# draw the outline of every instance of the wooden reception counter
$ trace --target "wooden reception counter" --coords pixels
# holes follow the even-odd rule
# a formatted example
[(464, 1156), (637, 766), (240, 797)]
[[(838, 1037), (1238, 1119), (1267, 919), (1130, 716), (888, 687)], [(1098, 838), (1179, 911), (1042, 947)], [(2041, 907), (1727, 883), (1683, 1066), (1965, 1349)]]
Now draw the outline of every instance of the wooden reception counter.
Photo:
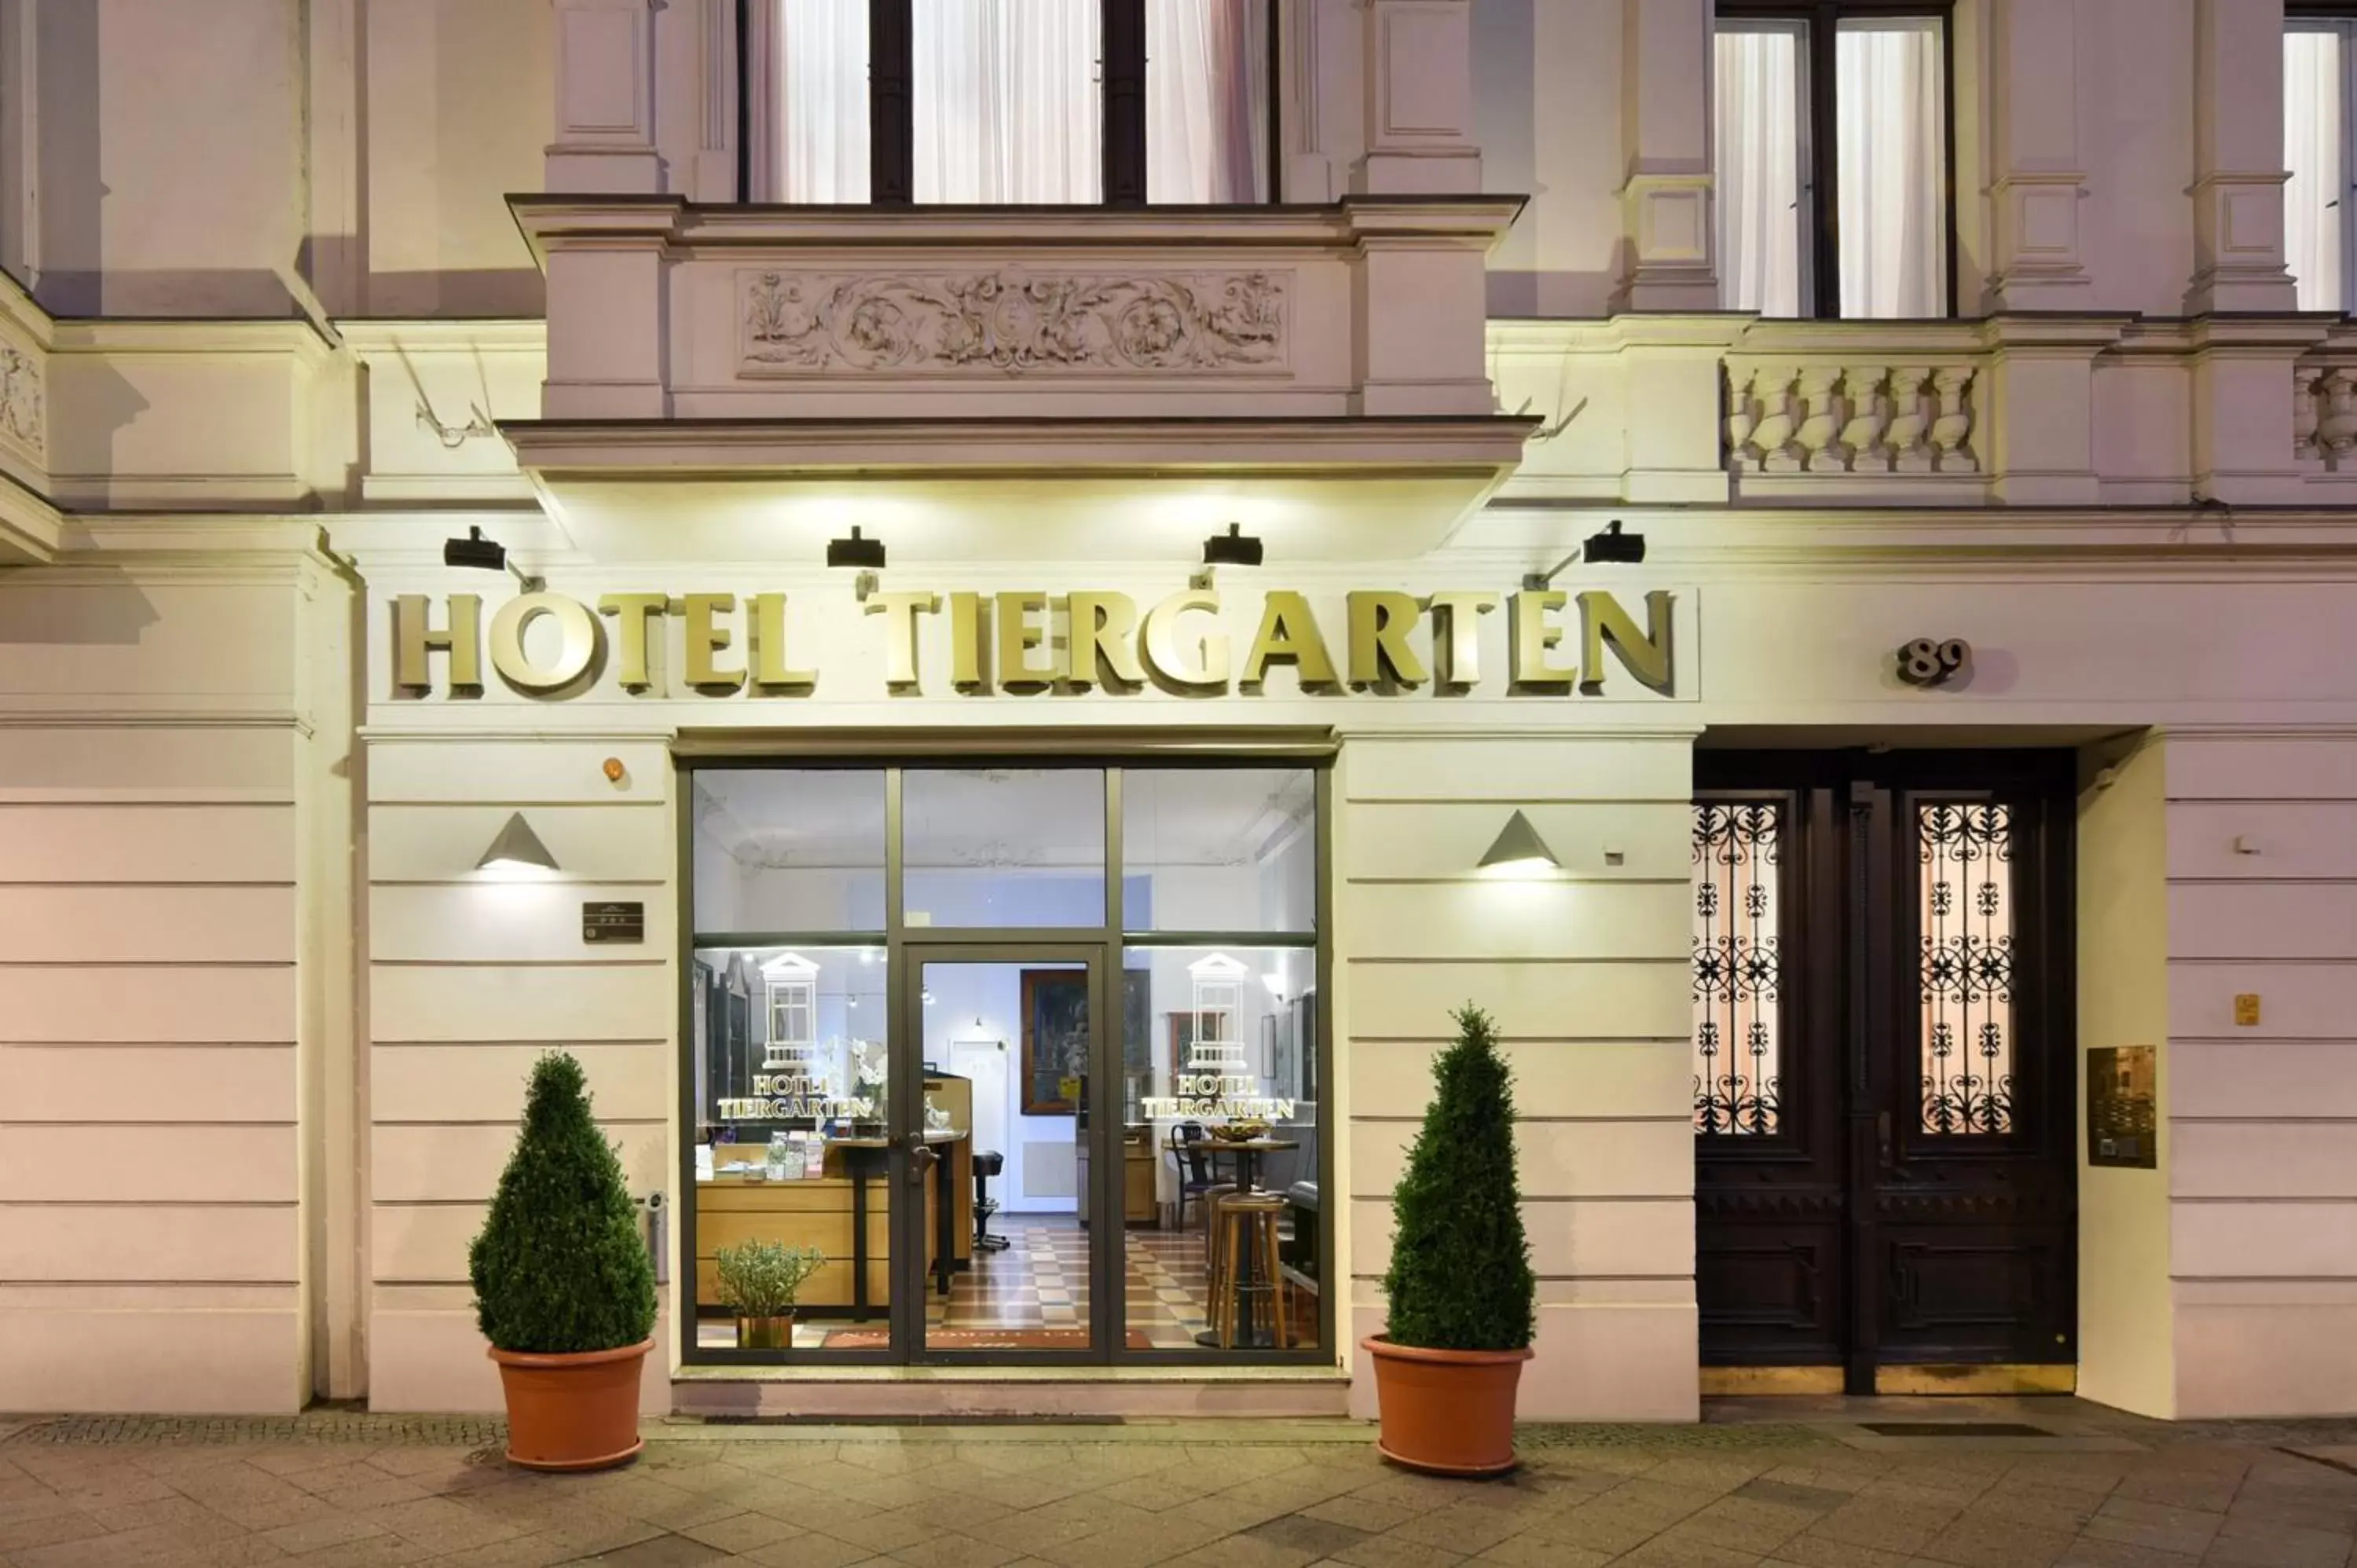
[[(799, 1306), (835, 1314), (883, 1313), (890, 1304), (890, 1229), (894, 1186), (888, 1179), (888, 1146), (882, 1137), (830, 1140), (822, 1176), (772, 1182), (719, 1169), (711, 1180), (696, 1182), (695, 1250), (696, 1301), (700, 1309), (725, 1310), (718, 1293), (716, 1257), (719, 1248), (754, 1240), (819, 1249), (827, 1261), (801, 1289)], [(939, 1158), (926, 1182), (926, 1267), (944, 1289), (950, 1270), (966, 1267), (971, 1254), (971, 1139), (963, 1131), (928, 1133), (926, 1142)], [(716, 1162), (725, 1166), (734, 1149), (757, 1159), (760, 1145), (716, 1146)], [(949, 1198), (949, 1226), (943, 1228), (942, 1197)]]

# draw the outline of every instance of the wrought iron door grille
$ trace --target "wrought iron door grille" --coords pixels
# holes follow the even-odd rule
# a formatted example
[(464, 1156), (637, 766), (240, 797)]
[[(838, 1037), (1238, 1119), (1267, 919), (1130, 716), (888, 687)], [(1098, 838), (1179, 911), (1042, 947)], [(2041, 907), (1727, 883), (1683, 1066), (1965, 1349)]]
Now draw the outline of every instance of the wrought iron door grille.
[(1772, 802), (1699, 803), (1695, 808), (1692, 853), (1693, 882), (1692, 993), (1694, 1009), (1694, 1116), (1698, 1134), (1772, 1135), (1780, 1126), (1779, 950), (1779, 864), (1781, 832), (1781, 809)]
[(1921, 901), (1921, 1132), (1947, 1135), (2001, 1134), (2012, 1131), (2015, 1094), (2013, 993), (2014, 959), (2011, 815), (2006, 805), (1939, 803), (1917, 807)]

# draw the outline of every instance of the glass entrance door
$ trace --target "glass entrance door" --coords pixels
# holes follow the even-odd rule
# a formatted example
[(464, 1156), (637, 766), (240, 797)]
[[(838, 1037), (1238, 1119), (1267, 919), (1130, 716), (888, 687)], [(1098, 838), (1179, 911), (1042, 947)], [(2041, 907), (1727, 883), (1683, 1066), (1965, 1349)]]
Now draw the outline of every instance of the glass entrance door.
[(901, 1340), (919, 1360), (1040, 1359), (1102, 1361), (1107, 1358), (1114, 1300), (1104, 1261), (1122, 1236), (1117, 1199), (1111, 1226), (1093, 1222), (1109, 1211), (1101, 1187), (1118, 1157), (1092, 1145), (1092, 1129), (1109, 1125), (1103, 959), (1100, 949), (1063, 945), (983, 948), (912, 944), (907, 950), (902, 1020), (894, 1046), (897, 1302)]

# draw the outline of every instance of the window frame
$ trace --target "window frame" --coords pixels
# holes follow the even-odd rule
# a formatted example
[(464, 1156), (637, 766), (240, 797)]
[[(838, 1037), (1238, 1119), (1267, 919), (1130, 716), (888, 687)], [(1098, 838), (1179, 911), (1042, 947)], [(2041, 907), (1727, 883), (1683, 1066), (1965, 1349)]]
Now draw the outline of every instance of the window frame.
[[(1207, 206), (1212, 209), (1254, 210), (1283, 203), (1284, 106), (1281, 71), (1284, 0), (1268, 0), (1265, 48), (1268, 77), (1267, 199), (1263, 202), (1198, 204), (1152, 202), (1148, 188), (1146, 0), (1100, 0), (1103, 58), (1094, 63), (1103, 101), (1100, 197), (1096, 203), (1043, 204), (1043, 210), (1135, 209), (1153, 206)], [(744, 205), (913, 209), (915, 98), (913, 86), (914, 0), (868, 0), (870, 176), (868, 200), (845, 205), (751, 199), (754, 136), (768, 134), (757, 122), (751, 80), (752, 6), (778, 0), (737, 0), (738, 107), (737, 188)]]
[[(1932, 18), (1941, 23), (1943, 104), (1942, 173), (1944, 212), (1943, 310), (1934, 319), (1953, 319), (1957, 313), (1958, 277), (1955, 0), (1714, 0), (1714, 37), (1720, 23), (1798, 22), (1805, 28), (1802, 58), (1804, 130), (1802, 147), (1803, 301), (1810, 320), (1876, 319), (1844, 316), (1840, 296), (1839, 116), (1837, 59), (1839, 25), (1845, 21)], [(1714, 127), (1714, 173), (1717, 155)]]
[[(694, 811), (675, 811), (677, 1043), (674, 1226), (683, 1266), (663, 1288), (682, 1365), (929, 1365), (922, 1332), (883, 1348), (753, 1350), (700, 1344), (697, 1325), (695, 1155), (709, 1073), (700, 1070), (694, 1031), (704, 950), (778, 946), (800, 949), (873, 947), (884, 951), (887, 1041), (898, 1043), (908, 1027), (909, 976), (924, 961), (962, 961), (952, 949), (1094, 950), (1112, 990), (1120, 993), (1131, 951), (1200, 947), (1309, 951), (1318, 1003), (1309, 1050), (1317, 1086), (1315, 1170), (1321, 1195), (1339, 1195), (1318, 1222), (1318, 1342), (1304, 1348), (1132, 1348), (1117, 1330), (1083, 1353), (1019, 1349), (944, 1359), (987, 1365), (1080, 1364), (1110, 1369), (1332, 1366), (1350, 1305), (1338, 1273), (1340, 1230), (1349, 1217), (1337, 1182), (1340, 1137), (1348, 1132), (1336, 1058), (1335, 749), (1328, 739), (1287, 736), (1199, 751), (1157, 741), (1107, 745), (1101, 736), (1030, 746), (952, 735), (921, 735), (901, 743), (853, 740), (837, 749), (822, 741), (786, 751), (674, 751), (673, 780), (676, 799), (691, 801), (697, 772), (881, 772), (885, 803), (884, 923), (881, 929), (853, 931), (698, 929)], [(980, 768), (1096, 771), (1103, 780), (1104, 905), (1100, 925), (1056, 928), (909, 926), (904, 908), (905, 776), (913, 771)], [(1314, 865), (1309, 930), (1130, 929), (1126, 900), (1125, 782), (1130, 773), (1297, 768), (1311, 774)], [(1104, 1011), (1109, 1052), (1118, 1061), (1126, 1048), (1125, 1009), (1117, 1004)], [(1114, 1117), (1119, 1122), (1118, 1085), (1106, 1085)], [(1105, 1298), (1126, 1305), (1126, 1283)], [(888, 1094), (908, 1094), (896, 1072)]]
[(2345, 317), (2357, 313), (2357, 0), (2286, 0), (2285, 35), (2299, 32), (2337, 34), (2341, 39), (2341, 189), (2337, 201), (2341, 228), (2340, 307), (2334, 314)]

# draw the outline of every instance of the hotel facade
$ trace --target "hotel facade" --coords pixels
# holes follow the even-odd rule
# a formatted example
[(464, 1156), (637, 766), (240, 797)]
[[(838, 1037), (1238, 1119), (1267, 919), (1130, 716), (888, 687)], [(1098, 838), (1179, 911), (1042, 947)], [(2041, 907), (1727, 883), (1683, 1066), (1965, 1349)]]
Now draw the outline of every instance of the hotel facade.
[[(466, 1269), (536, 1058), (575, 1054), (641, 1208), (662, 1283), (649, 1412), (1369, 1412), (1394, 1187), (1458, 1008), (1487, 1010), (1515, 1070), (1522, 1196), (1540, 1295), (1524, 1417), (1689, 1420), (1714, 1392), (2063, 1391), (2164, 1418), (2357, 1412), (2357, 395), (2347, 7), (2245, 0), (0, 0), (0, 1410), (274, 1412), (331, 1397), (393, 1411), (496, 1408)], [(742, 1345), (716, 1278), (723, 1249), (759, 1239), (822, 1251), (787, 1344)]]

